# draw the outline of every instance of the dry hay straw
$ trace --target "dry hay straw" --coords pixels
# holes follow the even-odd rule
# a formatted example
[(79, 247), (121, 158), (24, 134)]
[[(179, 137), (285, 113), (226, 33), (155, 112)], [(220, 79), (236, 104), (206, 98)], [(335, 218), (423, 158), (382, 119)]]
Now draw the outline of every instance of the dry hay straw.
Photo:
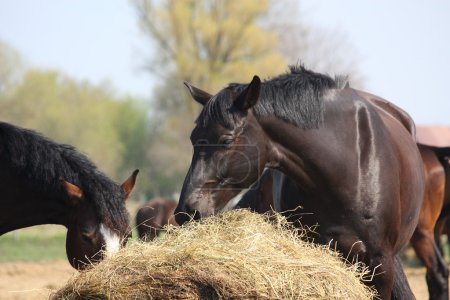
[(61, 289), (53, 295), (53, 299), (347, 299), (373, 299), (374, 291), (360, 282), (368, 275), (366, 269), (360, 263), (354, 264), (344, 263), (341, 257), (335, 252), (326, 247), (304, 242), (283, 217), (277, 214), (265, 215), (254, 214), (246, 210), (235, 210), (215, 217), (205, 219), (200, 222), (190, 222), (181, 228), (169, 227), (166, 234), (161, 238), (151, 243), (133, 242), (112, 257), (106, 259), (97, 265), (76, 275)]

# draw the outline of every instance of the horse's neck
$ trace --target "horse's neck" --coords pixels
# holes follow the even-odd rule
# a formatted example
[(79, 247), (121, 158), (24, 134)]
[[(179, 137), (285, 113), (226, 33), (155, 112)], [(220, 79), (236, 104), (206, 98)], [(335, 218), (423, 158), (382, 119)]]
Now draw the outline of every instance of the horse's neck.
[(25, 185), (21, 185), (11, 182), (7, 183), (8, 179), (6, 179), (0, 186), (0, 235), (10, 231), (35, 225), (50, 224), (58, 224), (67, 226), (69, 210), (63, 200), (52, 197), (45, 196), (44, 193), (35, 190)]
[(331, 149), (333, 148), (332, 141), (326, 137), (331, 133), (326, 129), (302, 129), (278, 119), (273, 119), (262, 124), (263, 129), (269, 137), (270, 141), (268, 150), (269, 154), (267, 165), (280, 170), (291, 178), (305, 188), (313, 188), (316, 180), (314, 177), (318, 173), (311, 173), (310, 169), (319, 173), (325, 163), (331, 163), (333, 154)]
[(11, 210), (5, 208), (3, 213), (0, 214), (2, 215), (0, 223), (0, 235), (10, 231), (27, 227), (39, 225), (50, 224), (54, 224), (63, 225), (67, 227), (66, 221), (63, 217), (67, 214), (54, 208), (56, 206), (36, 205), (28, 205), (22, 206), (20, 205)]

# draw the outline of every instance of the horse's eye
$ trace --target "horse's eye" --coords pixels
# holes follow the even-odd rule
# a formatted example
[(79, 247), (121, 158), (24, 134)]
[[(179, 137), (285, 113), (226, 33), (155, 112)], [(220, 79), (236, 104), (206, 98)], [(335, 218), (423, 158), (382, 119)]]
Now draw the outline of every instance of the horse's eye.
[(226, 139), (222, 142), (224, 143), (222, 144), (229, 145), (233, 143), (233, 139)]
[(199, 139), (201, 140), (197, 140), (195, 144), (197, 146), (207, 145), (209, 144), (207, 140), (203, 139)]

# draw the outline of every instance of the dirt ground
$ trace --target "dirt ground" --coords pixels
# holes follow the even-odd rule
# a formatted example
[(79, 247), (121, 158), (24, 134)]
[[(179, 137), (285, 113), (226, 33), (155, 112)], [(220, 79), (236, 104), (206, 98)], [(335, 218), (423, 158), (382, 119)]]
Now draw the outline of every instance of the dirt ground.
[(29, 263), (25, 262), (9, 263), (0, 263), (0, 299), (3, 300), (47, 299), (51, 291), (56, 289), (63, 285), (68, 279), (77, 272), (72, 268), (67, 261), (53, 261), (49, 262), (37, 262)]
[[(28, 263), (4, 263), (0, 264), (0, 300), (32, 300), (47, 299), (51, 291), (60, 287), (72, 276), (76, 273), (70, 266), (67, 261), (54, 261), (50, 262)], [(425, 278), (425, 272), (424, 268), (407, 268), (406, 271), (409, 281), (417, 300), (428, 299)]]

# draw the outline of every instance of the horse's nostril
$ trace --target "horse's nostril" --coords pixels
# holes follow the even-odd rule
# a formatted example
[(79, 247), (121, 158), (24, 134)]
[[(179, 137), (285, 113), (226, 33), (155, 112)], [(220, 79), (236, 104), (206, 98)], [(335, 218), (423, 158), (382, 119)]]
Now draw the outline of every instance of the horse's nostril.
[(191, 219), (195, 220), (199, 220), (201, 216), (198, 210), (194, 209), (189, 208), (191, 207), (186, 207), (186, 212), (190, 217)]
[(189, 221), (191, 218), (189, 214), (184, 212), (177, 212), (175, 215), (175, 219), (176, 223), (180, 225), (180, 226)]
[(201, 217), (201, 215), (197, 210), (193, 209), (188, 208), (190, 207), (185, 207), (185, 211), (176, 211), (175, 214), (175, 221), (180, 225), (182, 225), (187, 222), (191, 220), (199, 220)]

